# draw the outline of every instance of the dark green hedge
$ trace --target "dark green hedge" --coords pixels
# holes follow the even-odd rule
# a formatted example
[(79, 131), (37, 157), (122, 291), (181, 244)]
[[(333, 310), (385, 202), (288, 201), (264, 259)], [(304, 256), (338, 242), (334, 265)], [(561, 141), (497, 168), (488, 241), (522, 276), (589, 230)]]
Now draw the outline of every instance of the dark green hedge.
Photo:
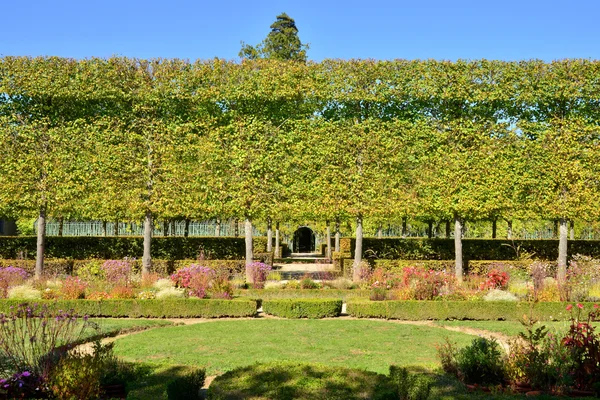
[[(454, 239), (399, 238), (364, 238), (363, 245), (365, 258), (382, 259), (427, 260), (454, 260)], [(465, 260), (513, 260), (518, 259), (518, 254), (532, 254), (535, 258), (547, 260), (556, 260), (558, 256), (558, 240), (520, 240), (490, 239), (463, 239), (463, 254)], [(569, 240), (568, 245), (568, 255), (580, 254), (600, 258), (600, 240)], [(352, 253), (354, 250), (355, 240), (352, 239)]]
[[(256, 300), (246, 299), (223, 300), (219, 299), (171, 299), (169, 300), (48, 300), (29, 301), (30, 303), (45, 304), (52, 309), (68, 310), (73, 309), (78, 315), (87, 315), (91, 317), (119, 317), (142, 318), (208, 318), (231, 317), (250, 317), (255, 316), (257, 308)], [(0, 300), (0, 312), (8, 312), (11, 306), (16, 306), (26, 301), (20, 300)]]
[[(179, 268), (188, 266), (191, 264), (198, 264), (218, 270), (227, 271), (230, 275), (243, 273), (245, 270), (245, 260), (239, 260), (168, 260), (152, 259), (152, 271), (160, 274), (164, 276), (169, 275)], [(106, 260), (100, 259), (75, 260), (71, 259), (46, 259), (44, 262), (44, 273), (49, 276), (64, 275), (62, 274), (76, 275), (78, 270), (90, 263), (102, 263)], [(31, 274), (33, 274), (35, 267), (35, 260), (12, 260), (0, 259), (0, 267), (6, 267), (11, 266), (23, 268)], [(133, 270), (137, 272), (141, 271), (141, 259), (133, 260)]]
[(273, 315), (285, 318), (313, 318), (336, 317), (341, 314), (342, 304), (342, 300), (336, 299), (316, 299), (275, 299), (263, 300), (262, 304), (263, 312), (267, 314)]
[[(125, 257), (141, 258), (143, 251), (143, 237), (46, 237), (46, 257), (62, 259), (88, 259), (92, 258), (107, 259), (121, 259)], [(152, 257), (168, 260), (198, 259), (202, 252), (207, 259), (244, 259), (245, 251), (244, 238), (222, 237), (157, 237), (152, 239)], [(36, 248), (36, 237), (0, 237), (0, 258), (9, 259), (16, 259), (20, 258), (31, 259), (35, 258)], [(255, 253), (266, 253), (266, 238), (256, 236), (253, 240)]]
[[(541, 320), (564, 320), (570, 318), (570, 313), (566, 310), (566, 306), (572, 303), (556, 302), (544, 302), (536, 303), (499, 301), (495, 302), (475, 301), (380, 301), (352, 300), (347, 303), (347, 314), (354, 317), (363, 318), (378, 318), (408, 320), (495, 320), (520, 321), (526, 315), (533, 313), (533, 316)], [(594, 303), (584, 303), (586, 311), (592, 309)]]

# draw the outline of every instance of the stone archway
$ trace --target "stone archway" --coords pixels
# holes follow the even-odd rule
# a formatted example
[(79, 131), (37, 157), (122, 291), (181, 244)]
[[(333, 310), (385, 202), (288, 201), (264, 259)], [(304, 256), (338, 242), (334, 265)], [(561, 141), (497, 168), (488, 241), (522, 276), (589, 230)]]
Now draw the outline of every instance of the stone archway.
[(315, 234), (309, 227), (304, 226), (297, 229), (294, 233), (293, 252), (296, 253), (312, 253), (316, 251), (315, 242)]

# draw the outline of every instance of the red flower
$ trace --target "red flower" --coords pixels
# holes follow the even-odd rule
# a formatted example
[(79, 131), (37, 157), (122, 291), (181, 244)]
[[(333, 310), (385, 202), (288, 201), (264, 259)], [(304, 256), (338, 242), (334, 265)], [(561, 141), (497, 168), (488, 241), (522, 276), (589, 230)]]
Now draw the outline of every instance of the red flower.
[(593, 307), (594, 309), (598, 309), (600, 306), (597, 305), (599, 304), (594, 304)]
[(572, 311), (570, 310), (574, 307), (570, 304), (566, 306), (566, 310), (568, 311)]
[(583, 305), (581, 303), (577, 303), (577, 307), (581, 309), (583, 309)]

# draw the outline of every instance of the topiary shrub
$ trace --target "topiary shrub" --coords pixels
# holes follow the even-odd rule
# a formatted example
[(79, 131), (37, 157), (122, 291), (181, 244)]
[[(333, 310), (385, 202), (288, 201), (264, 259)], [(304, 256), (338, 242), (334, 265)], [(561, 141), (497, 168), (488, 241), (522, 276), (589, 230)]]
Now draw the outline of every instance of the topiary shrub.
[(263, 312), (273, 315), (285, 318), (315, 318), (336, 317), (341, 314), (342, 304), (342, 300), (336, 299), (304, 299), (299, 298), (295, 299), (279, 299), (263, 300), (262, 304)]
[(201, 395), (200, 391), (204, 385), (205, 379), (205, 369), (196, 369), (175, 380), (170, 382), (167, 386), (167, 394), (169, 400), (198, 400), (203, 398)]

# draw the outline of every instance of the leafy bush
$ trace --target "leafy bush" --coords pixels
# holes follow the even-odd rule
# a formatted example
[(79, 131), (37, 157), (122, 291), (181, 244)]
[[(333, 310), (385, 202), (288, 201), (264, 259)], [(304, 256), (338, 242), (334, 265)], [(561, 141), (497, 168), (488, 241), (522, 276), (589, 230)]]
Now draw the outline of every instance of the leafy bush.
[(402, 400), (426, 400), (429, 398), (433, 382), (431, 379), (421, 374), (412, 374), (406, 368), (394, 366), (390, 366), (390, 380), (397, 390), (397, 399)]
[(184, 289), (177, 288), (170, 286), (159, 290), (155, 295), (155, 298), (158, 299), (164, 300), (165, 299), (181, 299), (186, 298), (186, 294)]
[(88, 284), (82, 280), (78, 277), (68, 276), (63, 282), (61, 289), (61, 294), (62, 298), (71, 300), (74, 299), (81, 299), (85, 298), (85, 292)]
[(210, 285), (210, 298), (231, 299), (233, 296), (233, 287), (229, 280), (229, 278), (227, 274), (223, 272), (217, 272), (214, 277)]
[(111, 290), (110, 294), (110, 298), (115, 299), (131, 299), (136, 298), (136, 294), (135, 293), (131, 287), (123, 286), (116, 286)]
[(7, 378), (0, 379), (0, 396), (7, 396), (3, 398), (15, 399), (19, 398), (23, 399), (28, 398), (39, 398), (47, 393), (47, 386), (42, 376), (26, 370), (14, 373)]
[(509, 276), (507, 272), (498, 270), (497, 269), (493, 269), (487, 273), (487, 277), (486, 281), (481, 284), (481, 290), (498, 289), (506, 289), (508, 285), (509, 280)]
[(310, 275), (306, 274), (306, 275), (302, 277), (299, 284), (301, 289), (317, 289), (321, 286), (311, 278)]
[(355, 369), (288, 362), (263, 363), (235, 369), (217, 377), (209, 386), (207, 399), (212, 400), (239, 399), (258, 399), (285, 400), (289, 399), (304, 400), (350, 400), (367, 399), (382, 400), (395, 398), (396, 391), (394, 387), (386, 376), (373, 372)]
[(167, 386), (167, 394), (169, 400), (198, 400), (202, 398), (200, 393), (205, 381), (205, 369), (197, 369), (171, 382)]
[(496, 289), (492, 289), (487, 293), (486, 294), (483, 298), (484, 301), (518, 301), (517, 297), (511, 293), (506, 291)]
[(498, 343), (495, 339), (488, 339), (480, 337), (473, 340), (470, 345), (458, 351), (456, 357), (458, 373), (458, 377), (466, 383), (470, 384), (491, 385), (503, 384), (506, 379), (504, 364), (504, 355)]
[(263, 300), (262, 304), (263, 310), (266, 314), (274, 315), (285, 318), (313, 318), (336, 317), (340, 315), (342, 306), (342, 301), (337, 299), (274, 299), (272, 300)]
[(193, 264), (191, 265), (177, 270), (171, 277), (178, 287), (186, 288), (189, 292), (189, 295), (200, 298), (204, 298), (207, 294), (211, 281), (215, 275), (215, 271), (210, 268), (197, 264)]

